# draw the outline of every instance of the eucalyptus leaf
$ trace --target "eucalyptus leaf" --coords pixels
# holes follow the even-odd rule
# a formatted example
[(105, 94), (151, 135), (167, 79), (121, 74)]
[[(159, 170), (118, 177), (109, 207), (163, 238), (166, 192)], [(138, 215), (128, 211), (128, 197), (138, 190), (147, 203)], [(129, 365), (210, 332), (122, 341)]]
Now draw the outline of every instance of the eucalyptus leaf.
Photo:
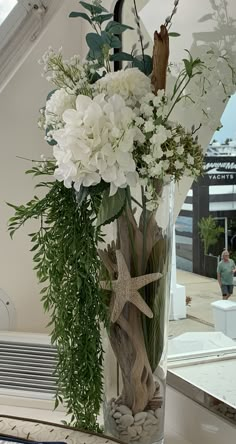
[(123, 210), (126, 202), (126, 193), (125, 189), (121, 188), (119, 188), (114, 196), (109, 196), (109, 189), (108, 189), (104, 191), (102, 200), (100, 206), (97, 219), (97, 227), (108, 224), (117, 219)]
[(133, 57), (131, 54), (124, 52), (121, 51), (121, 52), (116, 53), (111, 55), (110, 57), (110, 61), (130, 61), (132, 62), (134, 58)]
[(90, 23), (90, 24), (92, 23), (90, 18), (86, 13), (80, 12), (71, 12), (69, 15), (70, 18), (75, 18), (80, 17), (84, 19)]
[(135, 29), (130, 26), (122, 24), (116, 21), (110, 21), (106, 26), (105, 31), (114, 34), (120, 34), (129, 29), (130, 30), (131, 30)]
[(111, 35), (105, 31), (101, 31), (101, 37), (103, 41), (103, 43), (110, 46), (111, 48), (111, 43), (112, 35)]
[(168, 33), (169, 37), (178, 37), (182, 34), (180, 34), (176, 32), (170, 32)]
[(101, 56), (102, 58), (102, 51), (100, 50), (94, 51), (90, 49), (87, 54), (86, 58), (87, 60), (92, 61), (99, 59)]
[(134, 57), (133, 62), (133, 67), (136, 67), (141, 71), (148, 76), (152, 73), (152, 57), (148, 55), (144, 55), (144, 59), (142, 55), (137, 55), (139, 56)]
[(118, 36), (112, 35), (110, 39), (110, 46), (111, 48), (115, 48), (120, 49), (122, 45), (121, 42), (120, 38)]
[(98, 52), (102, 50), (103, 42), (103, 40), (101, 36), (95, 33), (88, 33), (86, 36), (86, 41), (90, 49), (96, 52)]
[(91, 14), (95, 15), (96, 14), (101, 14), (103, 12), (109, 12), (104, 7), (100, 5), (96, 5), (90, 4), (86, 2), (82, 1), (78, 2), (86, 9), (91, 12)]
[(92, 18), (92, 21), (96, 22), (100, 24), (101, 24), (106, 21), (113, 17), (113, 14), (109, 13), (111, 14), (107, 14), (97, 15)]

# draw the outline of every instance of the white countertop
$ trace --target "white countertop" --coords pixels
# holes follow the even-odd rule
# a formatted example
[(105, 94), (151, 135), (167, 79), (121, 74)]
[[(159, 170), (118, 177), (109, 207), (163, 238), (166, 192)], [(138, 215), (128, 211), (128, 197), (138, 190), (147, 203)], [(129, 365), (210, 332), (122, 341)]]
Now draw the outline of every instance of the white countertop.
[[(63, 412), (43, 410), (39, 409), (31, 408), (19, 407), (13, 406), (1, 405), (1, 398), (0, 400), (0, 415), (10, 415), (17, 416), (25, 418), (31, 418), (39, 420), (43, 420), (52, 422), (59, 423), (65, 418), (65, 414)], [(173, 430), (168, 429), (170, 430), (166, 430), (165, 440), (165, 444), (192, 444), (188, 441), (187, 441)]]
[(186, 381), (208, 393), (221, 401), (226, 402), (229, 406), (236, 407), (236, 385), (235, 381), (236, 369), (236, 358), (230, 359), (219, 360), (215, 362), (207, 362), (199, 364), (190, 365), (183, 367), (173, 368), (171, 371), (182, 378)]

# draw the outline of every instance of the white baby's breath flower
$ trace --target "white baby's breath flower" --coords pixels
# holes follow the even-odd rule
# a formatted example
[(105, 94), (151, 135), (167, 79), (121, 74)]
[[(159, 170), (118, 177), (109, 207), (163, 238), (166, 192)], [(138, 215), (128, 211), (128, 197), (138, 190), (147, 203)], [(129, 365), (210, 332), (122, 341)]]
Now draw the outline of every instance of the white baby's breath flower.
[(156, 96), (151, 92), (142, 97), (142, 103), (148, 104), (152, 101), (154, 101)]
[(184, 153), (184, 149), (183, 146), (178, 146), (176, 149), (176, 150), (178, 154), (178, 155), (182, 155)]
[(149, 164), (153, 162), (153, 160), (154, 160), (152, 155), (150, 154), (146, 154), (148, 155), (144, 155), (143, 154), (142, 159), (146, 164)]
[(181, 170), (184, 166), (184, 163), (178, 160), (177, 159), (174, 163), (175, 167), (177, 170)]
[(163, 169), (165, 171), (167, 171), (169, 169), (170, 163), (168, 160), (164, 160), (162, 163)]
[(153, 104), (155, 107), (159, 107), (160, 104), (164, 95), (165, 95), (165, 90), (159, 90), (157, 96), (154, 96), (153, 100)]
[(176, 143), (179, 144), (180, 144), (181, 138), (179, 135), (175, 135), (174, 138)]
[(168, 158), (173, 156), (173, 150), (169, 150), (167, 149), (165, 153), (166, 157)]
[(153, 148), (152, 152), (154, 160), (155, 159), (161, 159), (163, 156), (163, 151), (160, 146), (161, 145), (154, 145)]
[(171, 131), (167, 130), (163, 125), (158, 125), (156, 129), (156, 133), (154, 134), (153, 135), (150, 140), (152, 144), (156, 144), (160, 145), (166, 141), (168, 137), (171, 137)]
[(184, 171), (184, 175), (188, 176), (192, 176), (192, 172), (191, 169), (187, 168), (185, 168)]
[(135, 118), (135, 121), (136, 125), (140, 126), (144, 124), (145, 120), (141, 117), (139, 117), (139, 116)]
[(149, 118), (150, 117), (153, 115), (153, 107), (147, 104), (143, 103), (142, 102), (140, 109), (141, 114), (145, 115), (144, 116)]
[(155, 128), (154, 124), (152, 119), (148, 120), (146, 123), (145, 121), (144, 128), (144, 132), (152, 132)]
[(162, 162), (158, 162), (160, 163), (155, 163), (154, 165), (150, 167), (149, 172), (151, 177), (159, 177), (161, 175), (162, 171)]
[(146, 140), (145, 136), (142, 132), (138, 127), (135, 127), (135, 133), (134, 140), (140, 145), (144, 144)]
[(190, 165), (194, 165), (194, 160), (193, 156), (191, 156), (188, 152), (187, 159), (187, 163)]
[[(143, 178), (145, 177), (139, 177), (139, 185), (144, 187), (144, 189), (147, 185), (148, 181), (147, 177)], [(142, 168), (143, 169), (140, 169), (139, 173), (142, 174), (146, 174), (146, 169)]]

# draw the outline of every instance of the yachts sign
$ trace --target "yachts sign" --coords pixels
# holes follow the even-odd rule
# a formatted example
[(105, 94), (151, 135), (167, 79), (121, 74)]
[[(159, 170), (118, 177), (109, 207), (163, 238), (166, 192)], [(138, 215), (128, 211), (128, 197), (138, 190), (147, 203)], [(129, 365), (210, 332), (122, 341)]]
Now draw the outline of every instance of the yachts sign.
[(204, 185), (219, 185), (236, 184), (236, 157), (230, 156), (220, 156), (212, 157), (208, 156), (210, 157), (205, 157), (204, 168), (204, 176), (201, 180), (201, 182), (204, 182)]

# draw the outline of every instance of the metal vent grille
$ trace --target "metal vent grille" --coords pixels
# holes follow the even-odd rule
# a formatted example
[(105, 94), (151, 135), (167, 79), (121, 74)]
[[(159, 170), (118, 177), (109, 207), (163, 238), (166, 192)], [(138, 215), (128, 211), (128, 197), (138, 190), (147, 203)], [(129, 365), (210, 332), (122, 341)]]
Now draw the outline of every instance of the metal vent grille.
[(56, 379), (53, 373), (55, 369), (57, 361), (57, 354), (56, 347), (49, 344), (37, 344), (21, 342), (0, 341), (0, 389), (20, 390), (54, 395), (56, 388)]

